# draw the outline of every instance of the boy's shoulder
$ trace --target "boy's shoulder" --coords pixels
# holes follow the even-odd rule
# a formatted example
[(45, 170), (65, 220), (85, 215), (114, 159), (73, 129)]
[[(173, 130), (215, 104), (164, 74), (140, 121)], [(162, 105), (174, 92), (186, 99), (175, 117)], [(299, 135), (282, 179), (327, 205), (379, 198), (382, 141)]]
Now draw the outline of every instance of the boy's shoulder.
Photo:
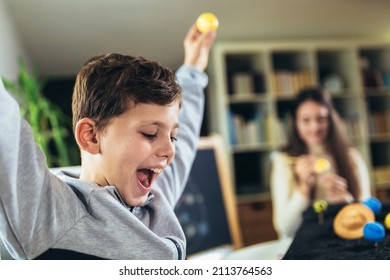
[(99, 189), (98, 185), (90, 181), (84, 180), (79, 179), (81, 172), (81, 166), (67, 166), (69, 167), (49, 168), (50, 172), (52, 173), (67, 185), (75, 194), (78, 198), (84, 205), (88, 212), (90, 212), (90, 208), (89, 203), (91, 194), (95, 191)]

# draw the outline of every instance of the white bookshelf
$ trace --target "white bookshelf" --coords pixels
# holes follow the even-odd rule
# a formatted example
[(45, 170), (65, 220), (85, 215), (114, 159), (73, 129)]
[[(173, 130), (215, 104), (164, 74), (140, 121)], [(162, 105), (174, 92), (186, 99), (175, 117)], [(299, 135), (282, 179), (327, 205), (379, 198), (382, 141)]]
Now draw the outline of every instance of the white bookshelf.
[[(270, 154), (282, 146), (287, 136), (288, 113), (292, 98), (299, 89), (309, 84), (325, 86), (331, 90), (335, 107), (345, 122), (351, 142), (362, 154), (369, 168), (374, 187), (383, 188), (390, 186), (390, 176), (382, 176), (382, 182), (377, 181), (376, 170), (386, 174), (386, 169), (390, 167), (390, 104), (390, 41), (380, 40), (317, 40), (305, 41), (250, 42), (217, 42), (214, 46), (210, 59), (209, 113), (209, 129), (222, 135), (229, 150), (238, 201), (248, 202), (248, 197), (269, 197), (269, 187), (268, 182), (270, 167)], [(232, 84), (236, 79), (236, 73), (246, 73), (241, 81), (245, 79), (245, 92), (236, 92), (241, 86)], [(251, 74), (254, 87), (248, 93), (248, 78)], [(377, 78), (376, 84), (369, 79)]]

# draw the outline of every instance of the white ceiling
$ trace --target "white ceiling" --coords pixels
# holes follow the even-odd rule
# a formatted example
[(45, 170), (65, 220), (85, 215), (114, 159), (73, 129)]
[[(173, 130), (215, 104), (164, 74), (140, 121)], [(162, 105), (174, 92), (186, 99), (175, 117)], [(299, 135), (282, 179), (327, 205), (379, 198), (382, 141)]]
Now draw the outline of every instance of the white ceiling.
[(23, 43), (34, 64), (38, 66), (42, 74), (61, 75), (74, 75), (86, 59), (96, 54), (106, 52), (117, 52), (135, 55), (140, 55), (157, 60), (174, 69), (180, 65), (183, 57), (182, 41), (188, 29), (200, 13), (208, 11), (214, 13), (218, 16), (220, 24), (217, 41), (236, 40), (257, 40), (301, 38), (346, 37), (373, 37), (388, 36), (390, 32), (390, 0), (241, 0), (237, 1), (225, 0), (50, 0), (4, 0), (19, 32)]

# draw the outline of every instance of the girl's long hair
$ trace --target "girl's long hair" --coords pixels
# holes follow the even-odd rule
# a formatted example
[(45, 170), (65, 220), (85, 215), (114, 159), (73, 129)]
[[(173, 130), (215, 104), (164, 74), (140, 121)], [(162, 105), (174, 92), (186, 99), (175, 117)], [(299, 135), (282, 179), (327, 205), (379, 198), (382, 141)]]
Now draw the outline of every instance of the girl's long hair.
[(347, 180), (348, 188), (349, 191), (357, 201), (360, 196), (361, 187), (357, 178), (351, 156), (349, 152), (349, 144), (347, 135), (344, 124), (340, 118), (332, 102), (331, 97), (324, 89), (317, 87), (309, 87), (300, 91), (296, 97), (293, 103), (291, 112), (292, 116), (292, 128), (288, 143), (283, 149), (283, 151), (294, 157), (309, 153), (307, 145), (300, 137), (296, 126), (297, 110), (301, 104), (307, 101), (313, 101), (326, 107), (329, 112), (329, 118), (328, 135), (326, 141), (326, 148), (331, 153), (334, 158), (336, 169), (339, 175)]

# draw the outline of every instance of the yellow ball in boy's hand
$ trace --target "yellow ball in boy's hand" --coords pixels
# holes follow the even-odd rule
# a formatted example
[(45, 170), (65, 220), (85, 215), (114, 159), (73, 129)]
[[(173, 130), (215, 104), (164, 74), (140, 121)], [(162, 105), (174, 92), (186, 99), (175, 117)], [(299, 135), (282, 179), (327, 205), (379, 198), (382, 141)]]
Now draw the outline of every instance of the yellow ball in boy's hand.
[(218, 29), (219, 23), (219, 22), (215, 14), (207, 12), (208, 13), (203, 13), (197, 18), (196, 23), (197, 28), (201, 33), (206, 32), (211, 29), (216, 30)]

